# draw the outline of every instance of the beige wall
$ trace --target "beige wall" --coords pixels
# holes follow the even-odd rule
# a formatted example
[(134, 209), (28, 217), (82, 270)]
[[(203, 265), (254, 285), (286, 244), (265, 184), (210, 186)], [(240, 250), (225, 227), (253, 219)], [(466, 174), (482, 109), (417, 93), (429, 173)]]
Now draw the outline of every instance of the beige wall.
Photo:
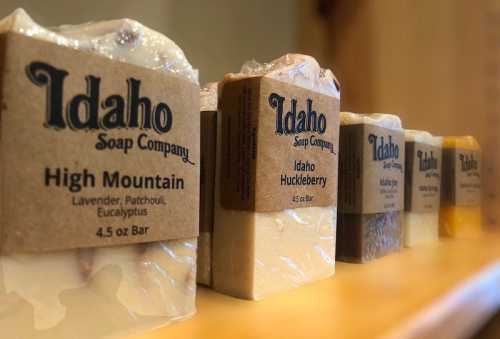
[(35, 20), (44, 25), (74, 24), (94, 20), (100, 20), (125, 17), (136, 19), (144, 24), (161, 32), (173, 39), (185, 52), (191, 63), (200, 70), (201, 83), (219, 80), (225, 72), (238, 71), (243, 61), (254, 58), (259, 61), (268, 61), (281, 55), (295, 50), (295, 39), (297, 32), (298, 0), (212, 0), (208, 1), (200, 0), (93, 0), (81, 1), (59, 0), (34, 0), (28, 1), (0, 0), (0, 17), (5, 16), (18, 7), (24, 7)]

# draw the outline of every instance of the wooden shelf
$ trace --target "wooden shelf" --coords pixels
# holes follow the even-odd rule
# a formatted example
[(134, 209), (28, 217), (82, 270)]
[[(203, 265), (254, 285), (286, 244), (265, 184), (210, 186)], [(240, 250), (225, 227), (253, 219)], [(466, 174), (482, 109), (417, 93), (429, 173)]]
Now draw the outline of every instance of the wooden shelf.
[(400, 252), (363, 265), (338, 263), (335, 276), (258, 302), (240, 300), (222, 295), (206, 288), (199, 287), (197, 303), (198, 312), (192, 319), (161, 328), (133, 339), (215, 338), (371, 338), (380, 336), (390, 338), (455, 338), (466, 337), (481, 327), (500, 306), (500, 234), (487, 234), (483, 238), (471, 240), (445, 239), (434, 245), (405, 249)]

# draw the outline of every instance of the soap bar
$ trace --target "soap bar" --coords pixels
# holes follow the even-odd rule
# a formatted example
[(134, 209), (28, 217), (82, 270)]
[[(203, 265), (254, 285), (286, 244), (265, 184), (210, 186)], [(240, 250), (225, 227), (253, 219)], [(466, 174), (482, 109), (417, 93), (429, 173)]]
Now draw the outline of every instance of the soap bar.
[(402, 226), (402, 212), (392, 212), (364, 214), (338, 213), (338, 220), (337, 243), (337, 256), (339, 260), (351, 262), (364, 262), (381, 257), (392, 252), (399, 250), (401, 246)]
[(200, 206), (200, 231), (198, 239), (197, 274), (197, 282), (204, 285), (211, 286), (211, 270), (212, 243), (213, 221), (214, 199), (216, 149), (217, 107), (217, 83), (209, 83), (200, 90), (201, 132), (200, 136), (201, 144)]
[[(250, 102), (242, 98), (251, 93), (251, 105), (262, 104), (261, 108), (273, 101), (269, 93), (273, 92), (278, 100), (289, 100), (288, 95), (284, 95), (285, 91), (293, 91), (296, 95), (297, 113), (305, 108), (305, 97), (298, 92), (309, 93), (309, 97), (322, 98), (330, 103), (326, 112), (318, 110), (318, 101), (310, 101), (317, 114), (325, 113), (326, 123), (336, 141), (330, 145), (336, 153), (338, 138), (338, 102), (340, 95), (338, 85), (331, 71), (322, 69), (311, 56), (290, 54), (266, 64), (251, 62), (244, 65), (240, 73), (226, 75), (223, 83), (218, 122), (215, 210), (213, 249), (213, 288), (219, 292), (246, 299), (261, 299), (272, 294), (282, 292), (316, 280), (333, 276), (335, 267), (336, 197), (330, 196), (326, 205), (300, 207), (299, 199), (306, 203), (308, 193), (301, 196), (301, 188), (296, 188), (297, 207), (283, 208), (289, 201), (277, 200), (276, 204), (268, 203), (269, 199), (283, 197), (294, 199), (288, 195), (270, 191), (268, 186), (280, 181), (281, 171), (262, 172), (250, 181), (271, 179), (271, 184), (251, 185), (252, 194), (246, 195), (249, 186), (242, 187), (243, 191), (234, 192), (233, 198), (223, 197), (223, 189), (247, 181), (241, 175), (242, 181), (220, 183), (227, 178), (226, 171), (231, 171), (224, 153), (230, 147), (236, 147), (239, 142), (257, 135), (256, 146), (259, 152), (274, 154), (278, 159), (294, 149), (292, 137), (275, 133), (275, 115), (269, 111), (270, 121), (261, 122), (270, 128), (260, 127), (256, 132), (250, 127), (241, 133), (241, 138), (233, 143), (223, 138), (223, 121), (226, 114), (232, 114), (224, 110), (229, 103)], [(336, 157), (326, 149), (310, 151), (328, 162), (334, 169), (325, 177), (330, 188), (336, 192)], [(252, 152), (245, 148), (241, 153), (237, 147), (233, 154), (242, 161), (241, 165), (245, 166), (245, 160)], [(278, 164), (292, 162), (283, 172), (292, 166), (310, 169), (311, 163), (293, 162), (291, 157)], [(306, 132), (299, 138), (319, 138), (320, 134)], [(282, 176), (282, 185), (292, 181), (299, 182), (298, 175), (292, 179)], [(276, 142), (261, 143), (266, 137), (273, 138)], [(321, 173), (319, 159), (315, 173)], [(245, 110), (249, 107), (244, 105), (234, 110)], [(282, 143), (279, 150), (273, 148), (277, 143)], [(249, 117), (257, 111), (241, 114)], [(306, 151), (296, 150), (306, 158)], [(239, 93), (240, 97), (232, 97), (230, 93)], [(225, 128), (226, 136), (232, 132)], [(264, 189), (267, 193), (258, 194)]]
[[(107, 247), (65, 250), (31, 254), (12, 253), (0, 255), (0, 325), (2, 338), (40, 338), (63, 339), (77, 336), (81, 338), (98, 338), (130, 334), (189, 317), (195, 313), (196, 238), (192, 238)], [(74, 26), (63, 26), (50, 30), (37, 25), (23, 10), (16, 10), (13, 14), (0, 21), (0, 33), (13, 32), (17, 34), (98, 55), (111, 59), (178, 76), (197, 85), (197, 71), (193, 69), (180, 49), (166, 37), (145, 27), (139, 23), (128, 19)]]
[(339, 207), (337, 237), (337, 259), (345, 261), (362, 263), (399, 250), (402, 244), (402, 211), (404, 203), (403, 187), (404, 183), (404, 135), (399, 117), (389, 114), (360, 114), (341, 112), (339, 158)]
[(440, 235), (452, 237), (463, 237), (467, 238), (480, 236), (482, 232), (481, 219), (481, 151), (480, 146), (474, 137), (470, 136), (452, 137), (454, 136), (446, 136), (443, 140), (443, 162), (441, 206), (439, 217)]
[(404, 233), (404, 245), (407, 247), (435, 242), (438, 240), (439, 232), (439, 215), (440, 197), (442, 154), (442, 138), (433, 136), (429, 133), (424, 131), (410, 130), (405, 130), (405, 196)]
[(292, 289), (304, 284), (332, 276), (335, 271), (335, 241), (336, 207), (315, 207), (291, 209), (280, 212), (264, 213), (216, 209), (216, 222), (214, 231), (213, 272), (213, 288), (220, 292), (244, 299), (259, 300), (267, 296)]

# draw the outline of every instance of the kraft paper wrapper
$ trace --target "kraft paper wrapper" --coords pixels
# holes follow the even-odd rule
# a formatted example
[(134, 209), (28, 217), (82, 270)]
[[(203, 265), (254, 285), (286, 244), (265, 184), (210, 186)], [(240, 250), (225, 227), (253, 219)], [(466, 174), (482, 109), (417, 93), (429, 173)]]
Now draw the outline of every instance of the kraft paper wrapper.
[[(224, 83), (220, 105), (222, 120), (222, 152), (223, 162), (221, 180), (221, 203), (224, 208), (263, 212), (272, 212), (292, 208), (335, 205), (337, 197), (337, 175), (339, 112), (339, 102), (337, 98), (279, 81), (263, 77), (253, 77)], [(323, 134), (313, 130), (295, 134), (277, 134), (277, 111), (269, 104), (269, 98), (274, 93), (285, 98), (283, 104), (283, 117), (291, 109), (290, 104), (292, 98), (297, 100), (296, 113), (298, 117), (300, 111), (307, 111), (307, 99), (312, 100), (312, 109), (318, 115), (323, 114), (326, 119), (326, 128)], [(314, 171), (295, 171), (295, 160), (314, 165)], [(282, 178), (297, 177), (308, 185), (282, 185)], [(312, 185), (307, 176), (327, 179), (323, 184)], [(322, 149), (313, 145), (319, 139), (325, 141), (327, 146)], [(307, 141), (306, 147), (295, 147), (294, 142), (298, 145)]]
[[(0, 250), (4, 252), (34, 252), (146, 242), (196, 237), (198, 233), (198, 213), (199, 193), (199, 86), (181, 78), (64, 47), (9, 32), (0, 36), (2, 105), (1, 140), (2, 191), (1, 204), (2, 222)], [(141, 80), (139, 96), (149, 98), (153, 110), (161, 101), (169, 106), (173, 119), (172, 127), (167, 133), (159, 134), (152, 129), (136, 128), (82, 130), (46, 128), (47, 88), (33, 83), (27, 75), (26, 67), (34, 61), (46, 63), (69, 72), (64, 81), (63, 106), (77, 95), (87, 93), (85, 77), (91, 75), (100, 78), (98, 115), (101, 119), (107, 110), (100, 105), (110, 94), (123, 97), (127, 111), (127, 79)], [(119, 171), (122, 176), (157, 176), (171, 178), (172, 174), (184, 179), (184, 189), (118, 188), (103, 187), (103, 171), (111, 173)], [(101, 208), (147, 208), (147, 216), (135, 216), (125, 219), (118, 217), (98, 218), (97, 213), (98, 206), (80, 207), (73, 205), (72, 198), (104, 197), (108, 195), (121, 199), (121, 204)], [(95, 176), (95, 186), (83, 188), (80, 192), (72, 192), (63, 185), (56, 186), (54, 181), (47, 187), (44, 177), (47, 167), (52, 171), (68, 169), (68, 173), (80, 173), (85, 169)], [(166, 158), (162, 152), (141, 150), (138, 146), (138, 137), (146, 133), (146, 140), (180, 145), (189, 150), (189, 163), (171, 153)], [(124, 154), (123, 149), (103, 150), (96, 149), (99, 133), (106, 133), (106, 139), (119, 138), (131, 140), (134, 146)], [(134, 196), (163, 197), (165, 204), (133, 206), (124, 202), (127, 195)], [(99, 227), (111, 228), (112, 237), (96, 237)], [(131, 235), (134, 226), (148, 229), (144, 234)]]

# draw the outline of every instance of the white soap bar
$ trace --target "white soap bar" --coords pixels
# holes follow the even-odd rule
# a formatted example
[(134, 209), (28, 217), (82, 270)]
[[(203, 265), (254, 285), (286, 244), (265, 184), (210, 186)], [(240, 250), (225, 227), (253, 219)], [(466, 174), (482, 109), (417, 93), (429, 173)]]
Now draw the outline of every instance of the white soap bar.
[(405, 141), (410, 142), (417, 142), (437, 147), (442, 147), (443, 139), (443, 138), (438, 136), (434, 136), (430, 133), (425, 131), (417, 130), (405, 129), (404, 134), (405, 132)]
[(200, 111), (217, 111), (218, 99), (218, 82), (213, 82), (205, 85), (200, 89)]
[(397, 115), (382, 113), (375, 113), (365, 114), (346, 112), (340, 112), (340, 125), (368, 124), (394, 130), (402, 130), (402, 124), (401, 119)]
[[(196, 238), (188, 239), (94, 249), (72, 250), (32, 255), (16, 255), (0, 256), (0, 325), (2, 338), (35, 338), (68, 339), (79, 333), (81, 338), (99, 338), (118, 334), (128, 334), (140, 329), (147, 329), (190, 316), (195, 313)], [(12, 31), (35, 38), (101, 55), (113, 59), (176, 75), (197, 84), (197, 71), (193, 69), (180, 49), (166, 37), (145, 27), (139, 23), (128, 19), (76, 26), (65, 26), (51, 30), (39, 26), (22, 10), (16, 10), (12, 15), (0, 21), (0, 33)]]
[[(335, 269), (336, 206), (289, 209), (278, 212), (267, 213), (230, 210), (221, 208), (219, 180), (216, 179), (215, 214), (213, 248), (213, 286), (217, 291), (241, 298), (252, 299), (261, 299), (268, 295), (285, 291), (316, 280), (332, 276)], [(267, 64), (248, 63), (243, 66), (241, 73), (226, 75), (226, 80), (263, 76), (319, 92), (336, 98), (340, 97), (339, 87), (331, 71), (321, 69), (315, 59), (306, 55), (289, 54)], [(221, 119), (218, 119), (216, 177), (221, 174)]]
[(208, 286), (212, 285), (211, 284), (212, 268), (212, 232), (200, 232), (198, 239), (197, 262), (197, 266), (196, 279), (197, 283)]
[(317, 61), (313, 57), (299, 54), (287, 54), (269, 63), (259, 63), (254, 60), (246, 62), (242, 67), (239, 73), (229, 73), (225, 75), (225, 80), (232, 80), (251, 77), (263, 76), (298, 86), (340, 99), (340, 87), (338, 82), (331, 70), (321, 68)]
[(432, 243), (438, 240), (439, 236), (439, 212), (428, 212), (424, 213), (410, 212), (405, 212), (404, 219), (404, 229), (403, 233), (404, 239), (404, 247), (411, 247), (419, 245)]
[(113, 59), (172, 74), (176, 74), (198, 84), (198, 71), (191, 66), (183, 52), (174, 42), (163, 35), (146, 27), (134, 20), (124, 19), (93, 23), (87, 23), (79, 25), (64, 25), (56, 28), (48, 29), (40, 26), (31, 19), (24, 10), (18, 9), (9, 16), (0, 21), (0, 33), (11, 31), (42, 40), (53, 42), (57, 44), (101, 55)]
[(219, 207), (216, 211), (216, 222), (214, 230), (213, 273), (213, 286), (218, 291), (242, 298), (257, 300), (274, 293), (286, 291), (306, 283), (334, 275), (335, 263), (336, 207), (316, 207), (293, 209), (271, 213), (263, 213), (225, 210)]
[[(439, 237), (439, 209), (437, 208), (435, 212), (419, 212), (405, 211), (403, 228), (404, 244), (405, 247), (411, 247), (419, 245), (432, 243), (437, 241)], [(416, 142), (432, 146), (441, 148), (443, 140), (442, 137), (437, 137), (425, 131), (405, 129), (405, 142)], [(406, 170), (410, 170), (408, 167)]]

